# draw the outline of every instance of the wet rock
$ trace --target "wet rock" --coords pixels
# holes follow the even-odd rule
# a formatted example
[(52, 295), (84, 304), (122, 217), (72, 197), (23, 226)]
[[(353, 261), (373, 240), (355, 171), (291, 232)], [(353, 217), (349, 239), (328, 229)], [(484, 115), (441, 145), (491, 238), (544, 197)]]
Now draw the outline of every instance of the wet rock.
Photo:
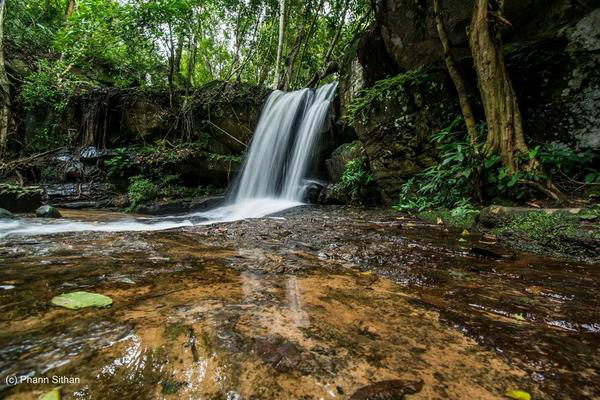
[(60, 212), (54, 207), (47, 205), (39, 207), (36, 211), (36, 216), (42, 218), (61, 218), (62, 216)]
[(336, 205), (345, 204), (347, 200), (344, 195), (338, 188), (336, 184), (328, 184), (325, 189), (321, 191), (320, 196), (318, 202), (319, 204), (330, 205)]
[(308, 181), (304, 187), (303, 202), (314, 204), (318, 203), (321, 194), (325, 187), (322, 183), (315, 181)]
[(32, 212), (41, 205), (42, 197), (42, 189), (35, 186), (27, 187), (23, 187), (7, 184), (0, 184), (0, 208), (3, 208), (11, 212), (18, 213), (23, 213)]
[(101, 159), (109, 158), (112, 154), (111, 151), (104, 149), (99, 149), (93, 146), (89, 146), (81, 149), (79, 153), (79, 157), (80, 161), (87, 163), (94, 163)]
[(405, 395), (418, 393), (422, 390), (423, 384), (423, 380), (417, 381), (390, 380), (388, 381), (382, 381), (364, 387), (356, 391), (350, 398), (350, 400), (401, 400), (405, 398)]
[(16, 217), (16, 216), (6, 209), (0, 208), (0, 220), (3, 219), (15, 219)]
[(62, 183), (58, 184), (47, 184), (43, 185), (44, 191), (44, 197), (46, 201), (52, 204), (65, 203), (83, 201), (93, 201), (97, 202), (106, 200), (114, 195), (114, 189), (113, 185), (106, 183)]
[(179, 199), (163, 201), (154, 201), (145, 203), (136, 207), (135, 212), (137, 213), (149, 215), (161, 215), (186, 213), (192, 211), (202, 211), (217, 207), (222, 204), (224, 197), (222, 196), (213, 196), (209, 197), (189, 199)]
[(279, 372), (284, 372), (293, 369), (297, 369), (301, 362), (302, 358), (302, 352), (295, 344), (279, 336), (267, 336), (267, 337), (257, 339), (254, 346), (256, 354), (266, 363), (272, 365), (275, 370)]

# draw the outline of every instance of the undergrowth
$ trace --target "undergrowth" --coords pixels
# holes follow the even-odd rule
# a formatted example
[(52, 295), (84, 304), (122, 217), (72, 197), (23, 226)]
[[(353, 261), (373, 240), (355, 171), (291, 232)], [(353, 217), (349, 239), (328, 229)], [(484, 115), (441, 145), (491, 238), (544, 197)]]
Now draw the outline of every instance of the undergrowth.
[(521, 156), (528, 160), (536, 159), (540, 166), (538, 170), (522, 170), (512, 174), (501, 162), (498, 155), (486, 155), (483, 148), (486, 131), (485, 125), (479, 125), (479, 144), (472, 145), (464, 131), (462, 118), (458, 117), (446, 128), (431, 137), (440, 158), (439, 163), (427, 168), (405, 183), (402, 187), (399, 201), (394, 208), (402, 212), (418, 213), (428, 210), (444, 209), (463, 210), (474, 209), (474, 204), (482, 204), (494, 199), (511, 199), (523, 202), (540, 194), (527, 183), (536, 182), (543, 186), (551, 182), (558, 186), (563, 185), (569, 191), (569, 182), (578, 182), (583, 186), (600, 182), (600, 172), (592, 167), (594, 156), (591, 152), (577, 152), (561, 144), (551, 143), (531, 149), (528, 154)]

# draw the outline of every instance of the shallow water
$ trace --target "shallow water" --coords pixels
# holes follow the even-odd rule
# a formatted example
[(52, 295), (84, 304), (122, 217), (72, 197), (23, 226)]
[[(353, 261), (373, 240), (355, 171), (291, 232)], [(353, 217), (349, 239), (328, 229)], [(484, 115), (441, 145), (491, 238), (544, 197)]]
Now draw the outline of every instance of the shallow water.
[[(271, 217), (150, 232), (75, 232), (38, 236), (11, 236), (0, 239), (0, 394), (9, 398), (33, 398), (57, 385), (26, 383), (9, 387), (5, 378), (13, 375), (78, 377), (80, 382), (62, 384), (65, 398), (91, 399), (196, 398), (326, 399), (367, 398), (359, 389), (383, 381), (422, 382), (422, 390), (406, 398), (424, 399), (501, 398), (506, 389), (525, 389), (538, 398), (576, 399), (600, 397), (599, 375), (600, 267), (512, 253), (490, 239), (474, 235), (462, 239), (459, 231), (426, 225), (386, 210), (364, 210), (346, 207), (302, 207)], [(112, 296), (114, 304), (110, 309), (71, 311), (50, 306), (51, 297), (79, 289)], [(122, 215), (75, 212), (66, 216), (87, 224), (98, 218), (110, 225)], [(381, 384), (367, 388), (369, 393), (382, 393), (391, 387)]]

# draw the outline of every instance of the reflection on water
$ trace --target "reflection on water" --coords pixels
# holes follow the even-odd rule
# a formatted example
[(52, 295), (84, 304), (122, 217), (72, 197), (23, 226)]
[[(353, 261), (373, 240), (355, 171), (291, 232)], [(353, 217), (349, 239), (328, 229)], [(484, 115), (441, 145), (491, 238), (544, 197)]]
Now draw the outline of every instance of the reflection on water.
[[(315, 208), (280, 219), (266, 218), (253, 221), (164, 232), (94, 233), (21, 238), (12, 236), (0, 240), (0, 383), (9, 375), (60, 375), (81, 377), (81, 383), (63, 386), (65, 398), (164, 398), (168, 399), (227, 398), (293, 399), (302, 398), (342, 399), (375, 382), (394, 380), (423, 381), (423, 389), (413, 399), (458, 398), (499, 399), (507, 388), (527, 389), (536, 398), (554, 397), (572, 399), (597, 397), (595, 368), (600, 364), (598, 337), (598, 268), (567, 264), (562, 261), (527, 257), (479, 259), (447, 244), (453, 233), (410, 225), (399, 227), (393, 212), (338, 209), (325, 213)], [(109, 295), (114, 301), (112, 308), (70, 311), (50, 306), (50, 298), (64, 291), (85, 290)], [(14, 399), (35, 398), (50, 386), (21, 385), (0, 387), (0, 396)], [(485, 348), (460, 333), (472, 334)], [(472, 234), (466, 245), (478, 238)]]

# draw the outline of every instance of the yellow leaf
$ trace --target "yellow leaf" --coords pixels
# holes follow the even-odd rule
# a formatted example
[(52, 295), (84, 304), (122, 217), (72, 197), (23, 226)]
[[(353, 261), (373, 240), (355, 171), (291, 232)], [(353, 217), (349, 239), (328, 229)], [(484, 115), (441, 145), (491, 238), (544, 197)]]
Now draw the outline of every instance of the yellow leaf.
[(463, 229), (462, 236), (470, 236), (470, 232), (466, 229), (464, 231)]
[(518, 390), (508, 390), (504, 395), (505, 397), (517, 400), (531, 400), (532, 398), (530, 394), (524, 391)]
[(361, 272), (360, 274), (364, 276), (368, 276), (372, 275), (373, 272), (370, 269), (369, 271)]
[(44, 394), (39, 397), (39, 400), (61, 400), (62, 397), (60, 388), (54, 388), (54, 389)]

